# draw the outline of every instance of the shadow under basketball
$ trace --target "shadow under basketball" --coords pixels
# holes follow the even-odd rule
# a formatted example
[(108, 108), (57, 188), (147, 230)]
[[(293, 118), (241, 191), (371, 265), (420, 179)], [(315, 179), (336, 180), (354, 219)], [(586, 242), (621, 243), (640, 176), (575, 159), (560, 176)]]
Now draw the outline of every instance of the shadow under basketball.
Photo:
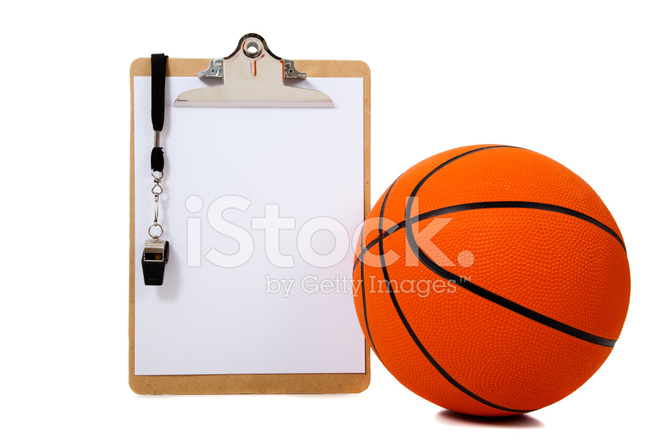
[(468, 415), (459, 413), (449, 410), (443, 410), (438, 413), (436, 417), (438, 421), (444, 424), (458, 426), (481, 426), (511, 428), (542, 428), (546, 426), (543, 423), (534, 417), (525, 414), (506, 417), (484, 417)]

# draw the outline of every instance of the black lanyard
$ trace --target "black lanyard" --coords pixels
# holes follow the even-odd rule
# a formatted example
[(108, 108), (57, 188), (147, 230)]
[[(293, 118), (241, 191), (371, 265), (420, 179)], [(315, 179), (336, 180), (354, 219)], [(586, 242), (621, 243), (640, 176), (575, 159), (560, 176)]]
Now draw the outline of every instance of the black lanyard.
[(151, 57), (151, 68), (152, 72), (151, 89), (151, 116), (155, 139), (154, 145), (151, 156), (151, 164), (152, 172), (157, 172), (162, 173), (164, 166), (164, 157), (162, 147), (160, 147), (158, 139), (164, 125), (165, 101), (165, 84), (167, 56), (163, 54), (153, 54)]
[(158, 219), (159, 211), (159, 199), (163, 192), (162, 181), (164, 174), (164, 156), (163, 149), (160, 144), (160, 134), (164, 125), (165, 103), (165, 85), (167, 56), (163, 54), (152, 54), (151, 59), (151, 115), (154, 134), (154, 144), (151, 154), (151, 172), (154, 184), (151, 191), (154, 197), (154, 220), (147, 232), (151, 238), (146, 241), (141, 261), (145, 285), (163, 285), (164, 271), (169, 255), (169, 241), (159, 240), (164, 231)]

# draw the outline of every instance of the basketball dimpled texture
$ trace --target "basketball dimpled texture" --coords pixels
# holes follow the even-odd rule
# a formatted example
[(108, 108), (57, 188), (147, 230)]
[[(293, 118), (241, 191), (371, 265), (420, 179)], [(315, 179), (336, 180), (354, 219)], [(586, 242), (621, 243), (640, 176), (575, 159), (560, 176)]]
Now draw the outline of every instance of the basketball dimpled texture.
[(562, 165), (542, 155), (526, 149), (494, 145), (478, 145), (451, 150), (426, 159), (403, 173), (377, 202), (365, 222), (357, 249), (353, 277), (356, 283), (355, 307), (365, 336), (382, 363), (407, 388), (433, 403), (456, 412), (484, 416), (505, 416), (529, 412), (557, 402), (584, 384), (606, 360), (622, 329), (629, 303), (630, 275), (625, 245), (614, 219), (600, 198), (586, 182)]

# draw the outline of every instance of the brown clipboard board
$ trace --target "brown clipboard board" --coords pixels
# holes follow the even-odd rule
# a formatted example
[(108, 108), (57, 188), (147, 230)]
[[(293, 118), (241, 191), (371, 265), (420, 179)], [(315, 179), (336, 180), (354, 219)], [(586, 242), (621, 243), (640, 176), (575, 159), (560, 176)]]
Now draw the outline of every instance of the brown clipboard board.
[[(134, 161), (135, 157), (134, 126), (134, 76), (151, 76), (150, 58), (139, 58), (132, 63), (130, 69), (131, 110), (130, 147), (130, 222), (129, 277), (129, 386), (137, 394), (301, 394), (360, 393), (368, 387), (370, 380), (370, 348), (365, 339), (365, 373), (304, 374), (230, 374), (208, 375), (163, 375), (155, 376), (135, 375), (135, 281), (136, 277), (135, 264), (135, 192)], [(369, 67), (362, 61), (300, 60), (294, 61), (297, 68), (311, 77), (350, 77), (363, 79), (363, 123), (364, 205), (364, 217), (368, 214), (371, 206), (370, 199), (371, 77)], [(198, 72), (205, 70), (209, 64), (209, 59), (196, 59), (168, 58), (166, 76), (197, 76)]]

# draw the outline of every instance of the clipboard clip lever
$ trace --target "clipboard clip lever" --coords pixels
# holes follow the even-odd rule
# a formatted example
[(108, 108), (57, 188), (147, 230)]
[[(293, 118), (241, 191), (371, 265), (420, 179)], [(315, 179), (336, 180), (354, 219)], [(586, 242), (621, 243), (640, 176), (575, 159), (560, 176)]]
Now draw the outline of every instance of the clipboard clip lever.
[(290, 86), (285, 84), (285, 80), (303, 80), (307, 78), (307, 74), (297, 70), (293, 61), (281, 58), (273, 54), (263, 38), (257, 34), (247, 34), (241, 38), (235, 51), (230, 56), (211, 60), (208, 69), (197, 73), (198, 78), (224, 78), (224, 85), (201, 88), (185, 91), (178, 96), (174, 103), (174, 107), (269, 107), (273, 108), (292, 107), (334, 107), (333, 102), (327, 95), (317, 90)]

